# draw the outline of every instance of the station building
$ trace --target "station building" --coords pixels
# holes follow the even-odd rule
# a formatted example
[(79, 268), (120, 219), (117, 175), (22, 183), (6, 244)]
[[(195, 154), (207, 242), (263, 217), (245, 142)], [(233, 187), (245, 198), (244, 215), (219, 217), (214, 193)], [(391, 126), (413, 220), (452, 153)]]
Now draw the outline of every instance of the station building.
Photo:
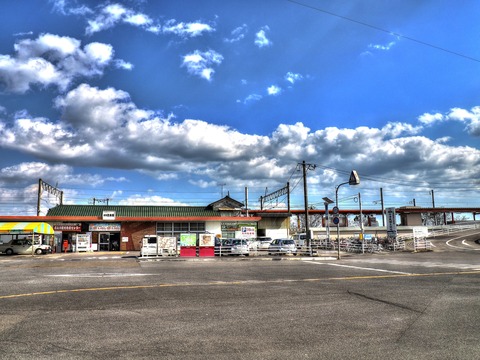
[(56, 252), (63, 251), (135, 251), (140, 250), (142, 238), (146, 235), (156, 235), (180, 238), (180, 234), (197, 234), (197, 242), (200, 234), (212, 234), (216, 237), (227, 238), (253, 238), (261, 236), (287, 237), (289, 228), (289, 218), (288, 214), (272, 219), (259, 216), (251, 216), (245, 211), (242, 203), (227, 196), (206, 206), (130, 206), (108, 205), (59, 205), (50, 209), (42, 221), (48, 222), (53, 228), (55, 233), (54, 247)]

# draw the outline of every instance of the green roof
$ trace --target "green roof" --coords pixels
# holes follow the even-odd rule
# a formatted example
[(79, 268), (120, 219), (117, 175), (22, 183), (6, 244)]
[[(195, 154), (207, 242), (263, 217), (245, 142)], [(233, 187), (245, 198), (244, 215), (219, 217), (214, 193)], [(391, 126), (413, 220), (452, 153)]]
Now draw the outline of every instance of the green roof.
[(229, 216), (233, 216), (233, 213), (225, 212), (221, 213), (210, 208), (203, 207), (181, 206), (127, 206), (105, 205), (59, 205), (48, 210), (47, 216), (92, 217), (102, 217), (104, 211), (115, 211), (116, 217), (136, 217), (140, 218), (157, 217), (208, 217)]

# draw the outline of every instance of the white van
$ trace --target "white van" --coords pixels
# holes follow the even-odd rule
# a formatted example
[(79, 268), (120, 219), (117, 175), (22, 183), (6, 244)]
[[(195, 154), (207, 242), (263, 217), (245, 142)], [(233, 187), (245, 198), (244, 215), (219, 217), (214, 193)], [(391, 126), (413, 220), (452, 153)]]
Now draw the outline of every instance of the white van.
[(17, 254), (22, 255), (41, 254), (45, 254), (53, 252), (50, 245), (40, 244), (40, 242), (36, 240), (34, 245), (32, 247), (32, 243), (30, 239), (15, 239), (6, 243), (0, 244), (0, 252), (9, 255)]

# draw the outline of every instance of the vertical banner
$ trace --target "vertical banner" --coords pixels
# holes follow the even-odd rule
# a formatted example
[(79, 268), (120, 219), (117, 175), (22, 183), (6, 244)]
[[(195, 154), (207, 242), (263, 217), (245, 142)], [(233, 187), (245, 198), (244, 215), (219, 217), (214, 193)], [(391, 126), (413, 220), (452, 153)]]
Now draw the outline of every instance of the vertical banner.
[(388, 237), (394, 238), (397, 236), (396, 215), (395, 208), (393, 207), (389, 207), (391, 208), (386, 208), (387, 229), (387, 233)]

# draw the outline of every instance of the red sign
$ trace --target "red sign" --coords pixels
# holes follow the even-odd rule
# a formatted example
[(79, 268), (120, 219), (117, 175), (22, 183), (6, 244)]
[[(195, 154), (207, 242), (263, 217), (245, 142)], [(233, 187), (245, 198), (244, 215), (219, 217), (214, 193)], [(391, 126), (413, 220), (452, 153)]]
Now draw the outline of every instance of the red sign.
[(54, 232), (55, 231), (75, 232), (80, 232), (81, 230), (81, 224), (77, 223), (73, 223), (67, 224), (69, 223), (65, 223), (63, 224), (57, 224), (53, 225)]

